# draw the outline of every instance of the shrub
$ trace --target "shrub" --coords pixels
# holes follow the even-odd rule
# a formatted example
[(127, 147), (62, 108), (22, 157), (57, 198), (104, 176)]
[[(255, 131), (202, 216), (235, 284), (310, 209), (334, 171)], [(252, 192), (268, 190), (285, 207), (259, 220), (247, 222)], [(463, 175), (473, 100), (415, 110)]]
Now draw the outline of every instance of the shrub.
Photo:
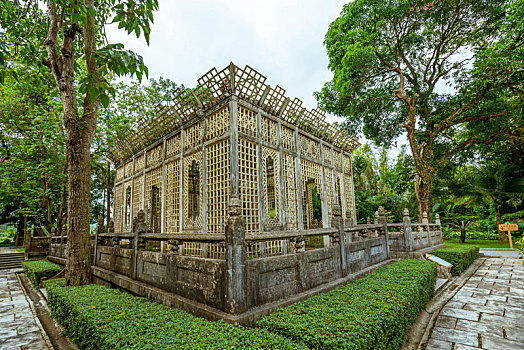
[(3, 247), (14, 246), (14, 241), (12, 241), (8, 238), (6, 238), (1, 241), (0, 242), (0, 247)]
[(479, 248), (474, 246), (472, 247), (452, 247), (440, 249), (434, 251), (431, 253), (447, 261), (453, 265), (451, 272), (454, 276), (459, 275), (470, 266), (473, 261), (478, 258), (479, 252)]
[(360, 279), (330, 291), (281, 309), (274, 313), (261, 319), (257, 324), (260, 327), (298, 341), (302, 341), (311, 348), (332, 349), (399, 349), (405, 340), (408, 331), (425, 305), (432, 297), (436, 279), (437, 264), (428, 261), (416, 260), (404, 260), (381, 268)]
[[(498, 233), (493, 231), (467, 231), (466, 234), (466, 243), (467, 241), (468, 240), (498, 240)], [(456, 239), (460, 238), (460, 231), (443, 230), (443, 237), (451, 238)]]
[(49, 278), (55, 276), (61, 271), (61, 267), (46, 260), (30, 260), (22, 262), (22, 266), (25, 274), (31, 281), (34, 287), (38, 290), (40, 282), (43, 277)]
[(144, 298), (133, 296), (124, 292), (98, 285), (89, 285), (78, 287), (64, 287), (64, 279), (44, 281), (49, 297), (49, 305), (53, 316), (65, 329), (67, 334), (81, 349), (247, 349), (305, 349), (304, 346), (262, 329), (248, 329), (231, 325), (224, 322), (212, 322), (191, 315), (183, 311), (152, 302)]

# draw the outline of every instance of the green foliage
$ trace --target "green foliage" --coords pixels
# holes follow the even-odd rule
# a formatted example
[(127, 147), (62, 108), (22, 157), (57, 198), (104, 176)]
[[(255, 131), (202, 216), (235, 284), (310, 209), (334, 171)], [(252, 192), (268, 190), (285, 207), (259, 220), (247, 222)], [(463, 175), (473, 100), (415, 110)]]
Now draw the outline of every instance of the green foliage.
[[(498, 239), (498, 235), (496, 232), (492, 231), (468, 231), (466, 235), (467, 240), (496, 240)], [(460, 231), (454, 231), (450, 230), (444, 231), (443, 229), (443, 237), (456, 239), (460, 238)]]
[(212, 322), (191, 315), (178, 309), (168, 307), (113, 289), (98, 285), (88, 285), (80, 287), (64, 287), (64, 280), (51, 280), (44, 283), (49, 296), (49, 305), (53, 316), (65, 329), (68, 336), (83, 349), (206, 349), (305, 349), (305, 347), (285, 338), (260, 329), (248, 329), (231, 325), (224, 322)]
[(436, 264), (428, 261), (414, 260), (403, 260), (381, 268), (356, 281), (351, 282), (346, 285), (278, 310), (274, 313), (263, 318), (256, 324), (260, 327), (298, 341), (302, 341), (311, 348), (326, 349), (399, 349), (405, 340), (407, 332), (425, 305), (432, 297), (436, 279)]
[(473, 261), (477, 259), (479, 254), (479, 248), (474, 246), (470, 247), (455, 247), (439, 249), (431, 253), (447, 261), (453, 265), (451, 272), (454, 275), (459, 275), (471, 265)]
[(14, 241), (13, 241), (8, 238), (6, 238), (1, 241), (0, 242), (0, 247), (5, 247), (14, 246)]
[(58, 274), (62, 270), (61, 267), (46, 260), (31, 260), (22, 262), (22, 267), (26, 276), (30, 279), (34, 287), (34, 288), (38, 289), (42, 278), (49, 278), (54, 276)]

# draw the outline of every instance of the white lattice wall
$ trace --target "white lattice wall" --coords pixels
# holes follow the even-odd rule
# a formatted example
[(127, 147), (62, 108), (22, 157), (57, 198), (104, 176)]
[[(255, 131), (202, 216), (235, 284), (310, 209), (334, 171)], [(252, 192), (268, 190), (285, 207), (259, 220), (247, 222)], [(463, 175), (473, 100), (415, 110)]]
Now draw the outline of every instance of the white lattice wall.
[(246, 134), (253, 137), (257, 137), (257, 113), (241, 106), (238, 106), (238, 124), (239, 132)]
[[(264, 177), (263, 181), (264, 187), (264, 191), (263, 195), (265, 204), (265, 212), (266, 226), (270, 227), (273, 226), (277, 226), (281, 224), (281, 220), (280, 215), (281, 211), (280, 198), (280, 168), (279, 155), (278, 151), (267, 147), (262, 147), (263, 155), (263, 171)], [(270, 194), (268, 190), (268, 172), (267, 165), (268, 159), (272, 159), (273, 163), (273, 185), (274, 187), (272, 195), (273, 198), (270, 198)], [(275, 209), (275, 213), (274, 217), (270, 217), (269, 212), (271, 205), (272, 200)]]
[(229, 130), (230, 124), (230, 113), (229, 106), (225, 106), (216, 112), (207, 117), (206, 121), (207, 123), (207, 127), (206, 140), (211, 140), (222, 135)]
[(206, 174), (207, 180), (206, 189), (207, 211), (207, 233), (213, 234), (224, 233), (225, 221), (230, 194), (230, 144), (228, 139), (206, 146)]
[[(193, 230), (202, 228), (202, 183), (203, 176), (202, 169), (202, 152), (200, 151), (184, 157), (184, 174), (183, 179), (184, 189), (183, 194), (184, 192), (184, 230), (188, 229)], [(198, 215), (195, 217), (191, 217), (189, 212), (189, 201), (190, 197), (189, 190), (189, 175), (190, 167), (194, 161), (199, 170), (198, 181), (200, 190), (198, 194)]]
[(180, 196), (179, 186), (180, 170), (180, 162), (178, 158), (174, 161), (166, 164), (165, 168), (166, 170), (166, 177), (165, 181), (166, 189), (164, 214), (165, 226), (165, 233), (176, 233), (180, 232)]
[(246, 226), (246, 233), (255, 233), (259, 232), (258, 198), (258, 183), (257, 178), (258, 174), (257, 145), (254, 143), (240, 138), (238, 143), (239, 157), (238, 162), (239, 164), (238, 173), (239, 185), (239, 195), (243, 208), (243, 216)]
[(122, 198), (123, 184), (120, 184), (115, 186), (114, 207), (114, 220), (113, 218), (115, 232), (122, 232), (122, 217), (123, 213), (122, 208), (123, 207)]

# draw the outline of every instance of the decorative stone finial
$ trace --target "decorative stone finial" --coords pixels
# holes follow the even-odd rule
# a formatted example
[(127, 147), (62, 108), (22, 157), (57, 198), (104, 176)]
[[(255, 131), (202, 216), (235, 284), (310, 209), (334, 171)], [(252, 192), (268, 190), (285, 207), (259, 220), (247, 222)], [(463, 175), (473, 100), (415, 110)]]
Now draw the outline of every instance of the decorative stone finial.
[(338, 204), (333, 207), (333, 216), (337, 217), (341, 217), (342, 215), (342, 210), (340, 206), (340, 204), (339, 206)]
[(403, 213), (405, 217), (409, 217), (410, 215), (409, 211), (406, 207), (403, 212)]
[(427, 212), (425, 210), (423, 213), (423, 218), (427, 218), (428, 216)]
[(438, 220), (440, 219), (440, 215), (438, 213), (435, 215), (435, 219)]
[(108, 225), (108, 233), (114, 233), (114, 222), (115, 221), (111, 220)]
[(50, 236), (52, 237), (56, 235), (56, 228), (54, 227), (52, 227), (50, 232)]
[(141, 223), (144, 222), (145, 222), (145, 213), (143, 209), (140, 209), (138, 213), (137, 214), (137, 222)]
[(381, 216), (385, 216), (385, 210), (384, 206), (379, 206), (378, 211), (378, 215)]
[(367, 220), (367, 224), (370, 225), (371, 223), (370, 217), (368, 215)]
[(227, 212), (229, 216), (240, 216), (242, 211), (242, 204), (239, 198), (235, 196), (233, 197), (231, 197), (229, 202)]

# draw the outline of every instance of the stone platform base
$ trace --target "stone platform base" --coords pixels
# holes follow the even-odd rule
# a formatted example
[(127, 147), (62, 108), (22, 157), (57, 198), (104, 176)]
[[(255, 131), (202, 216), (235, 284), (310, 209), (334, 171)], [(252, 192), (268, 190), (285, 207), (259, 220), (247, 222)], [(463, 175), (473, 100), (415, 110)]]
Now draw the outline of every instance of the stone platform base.
[(433, 246), (417, 250), (412, 252), (390, 251), (391, 260), (392, 259), (423, 259), (425, 254), (431, 253), (433, 251), (437, 249), (440, 249), (445, 248), (445, 244), (441, 243), (443, 244), (438, 244)]

